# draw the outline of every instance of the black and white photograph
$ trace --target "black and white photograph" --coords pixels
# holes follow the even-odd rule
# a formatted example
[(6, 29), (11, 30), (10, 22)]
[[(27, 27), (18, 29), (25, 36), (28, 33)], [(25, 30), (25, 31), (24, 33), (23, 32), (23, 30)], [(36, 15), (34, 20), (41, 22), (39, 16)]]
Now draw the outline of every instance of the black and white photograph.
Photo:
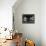
[(35, 23), (35, 15), (33, 14), (23, 14), (22, 17), (22, 23)]

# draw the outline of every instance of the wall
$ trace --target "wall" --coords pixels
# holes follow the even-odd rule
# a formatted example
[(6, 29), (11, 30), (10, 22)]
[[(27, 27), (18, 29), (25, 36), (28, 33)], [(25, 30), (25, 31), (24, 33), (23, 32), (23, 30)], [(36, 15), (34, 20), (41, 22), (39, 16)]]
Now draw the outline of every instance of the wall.
[(42, 46), (46, 46), (46, 0), (42, 0), (41, 3), (41, 37), (42, 39), (41, 38), (42, 42)]
[[(31, 39), (35, 41), (36, 44), (36, 46), (41, 46), (41, 19), (40, 18), (41, 18), (41, 13), (40, 13), (41, 12), (41, 1), (40, 0), (22, 0), (22, 2), (18, 4), (17, 2), (16, 5), (13, 6), (13, 14), (14, 14), (14, 20), (16, 21), (14, 23), (15, 24), (15, 29), (17, 29), (18, 30), (18, 32), (22, 32), (23, 33), (24, 38), (28, 38), (28, 39)], [(35, 14), (35, 24), (22, 24), (22, 16), (23, 14)], [(21, 0), (20, 0), (21, 1)], [(17, 6), (16, 6), (17, 5)]]
[(6, 27), (10, 29), (12, 28), (12, 8), (13, 4), (17, 1), (15, 0), (0, 0), (0, 27)]

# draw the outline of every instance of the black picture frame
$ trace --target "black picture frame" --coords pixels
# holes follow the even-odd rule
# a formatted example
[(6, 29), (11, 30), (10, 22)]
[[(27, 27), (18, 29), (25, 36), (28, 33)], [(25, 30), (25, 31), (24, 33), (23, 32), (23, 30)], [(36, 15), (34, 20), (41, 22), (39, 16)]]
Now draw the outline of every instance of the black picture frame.
[(30, 23), (34, 24), (35, 22), (35, 14), (23, 14), (22, 17), (22, 23)]

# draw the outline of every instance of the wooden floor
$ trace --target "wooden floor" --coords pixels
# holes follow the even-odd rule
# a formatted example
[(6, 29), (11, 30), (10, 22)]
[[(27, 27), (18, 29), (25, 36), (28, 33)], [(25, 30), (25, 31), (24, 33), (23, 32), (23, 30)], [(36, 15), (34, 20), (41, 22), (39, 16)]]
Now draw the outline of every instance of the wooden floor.
[(16, 46), (15, 43), (15, 39), (11, 40), (6, 40), (6, 42), (2, 43), (0, 46)]

